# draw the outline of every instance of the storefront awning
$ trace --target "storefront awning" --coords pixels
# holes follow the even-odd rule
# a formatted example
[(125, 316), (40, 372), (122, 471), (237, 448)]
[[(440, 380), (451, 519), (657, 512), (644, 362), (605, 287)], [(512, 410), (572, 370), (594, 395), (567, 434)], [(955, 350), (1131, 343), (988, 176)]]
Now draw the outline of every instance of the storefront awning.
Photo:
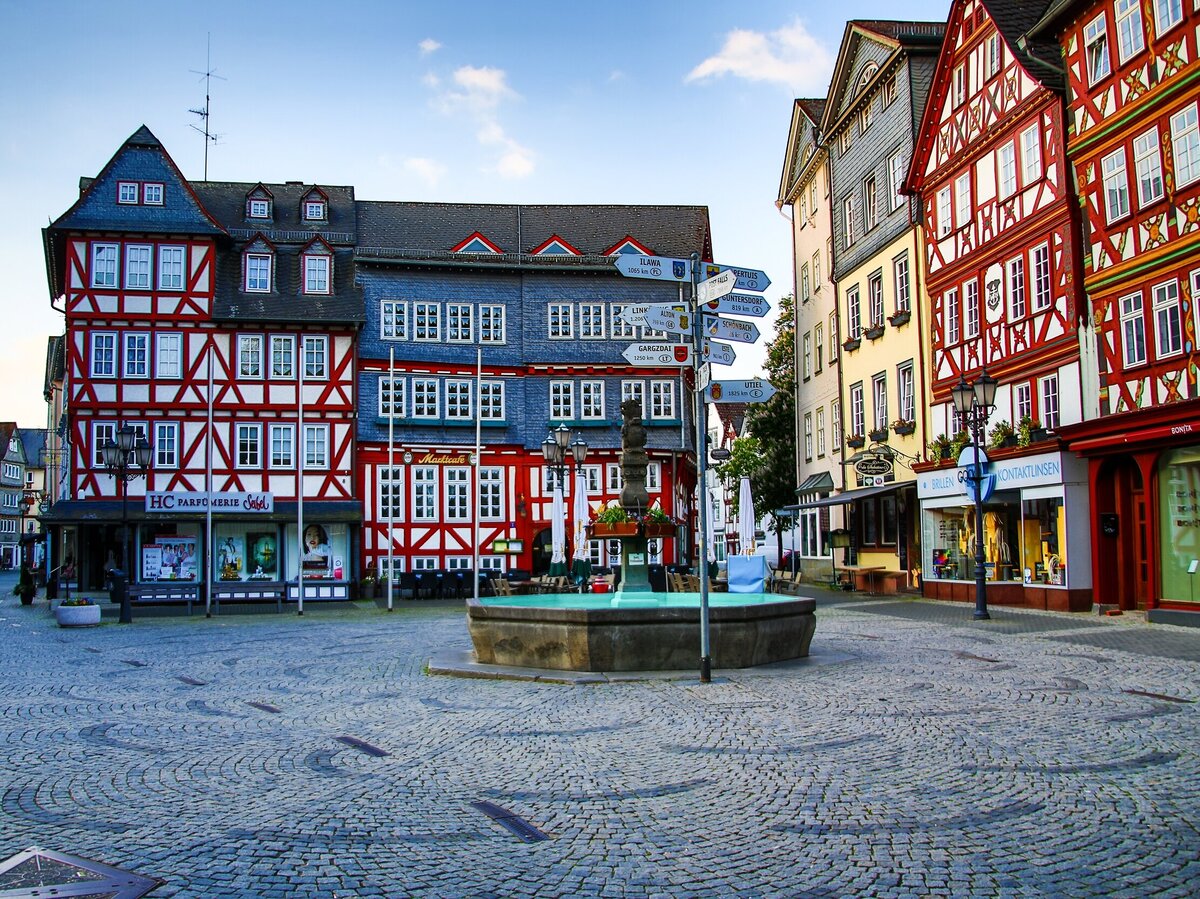
[(818, 492), (826, 492), (831, 491), (834, 487), (834, 482), (830, 472), (822, 472), (810, 476), (804, 481), (799, 486), (796, 490), (796, 494), (802, 496), (809, 493)]
[(796, 505), (782, 507), (789, 510), (801, 510), (847, 504), (872, 496), (892, 492), (905, 485), (898, 483), (891, 483), (885, 485), (852, 490), (804, 503), (800, 503)]

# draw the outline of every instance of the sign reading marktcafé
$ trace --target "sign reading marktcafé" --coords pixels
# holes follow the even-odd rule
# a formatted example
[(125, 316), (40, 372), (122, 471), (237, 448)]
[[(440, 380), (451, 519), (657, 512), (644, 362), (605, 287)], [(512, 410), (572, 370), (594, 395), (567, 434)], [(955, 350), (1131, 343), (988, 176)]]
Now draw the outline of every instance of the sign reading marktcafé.
[(273, 513), (273, 493), (255, 492), (148, 492), (145, 497), (145, 512), (170, 513), (205, 514), (210, 510), (215, 513)]

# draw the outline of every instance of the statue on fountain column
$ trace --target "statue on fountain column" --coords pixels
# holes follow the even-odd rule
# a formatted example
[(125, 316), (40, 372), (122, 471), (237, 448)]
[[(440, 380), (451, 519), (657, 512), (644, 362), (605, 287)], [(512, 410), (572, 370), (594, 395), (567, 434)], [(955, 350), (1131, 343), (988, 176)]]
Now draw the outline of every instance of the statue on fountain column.
[(622, 449), (620, 461), (624, 484), (620, 498), (621, 507), (634, 514), (641, 515), (649, 506), (649, 497), (646, 487), (648, 457), (645, 450), (646, 431), (642, 423), (642, 408), (640, 400), (630, 399), (620, 404), (623, 418), (622, 432)]

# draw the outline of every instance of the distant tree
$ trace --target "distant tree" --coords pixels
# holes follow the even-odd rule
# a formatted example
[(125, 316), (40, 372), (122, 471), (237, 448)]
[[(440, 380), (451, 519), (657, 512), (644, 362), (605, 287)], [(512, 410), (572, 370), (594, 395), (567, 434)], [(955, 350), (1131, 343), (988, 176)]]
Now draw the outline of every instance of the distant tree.
[[(746, 428), (759, 444), (761, 462), (751, 478), (757, 516), (773, 513), (783, 507), (796, 502), (796, 396), (797, 377), (795, 351), (794, 296), (788, 295), (780, 300), (773, 340), (767, 344), (767, 378), (776, 391), (768, 402), (749, 405)], [(779, 536), (786, 529), (789, 519), (774, 517), (770, 529)]]

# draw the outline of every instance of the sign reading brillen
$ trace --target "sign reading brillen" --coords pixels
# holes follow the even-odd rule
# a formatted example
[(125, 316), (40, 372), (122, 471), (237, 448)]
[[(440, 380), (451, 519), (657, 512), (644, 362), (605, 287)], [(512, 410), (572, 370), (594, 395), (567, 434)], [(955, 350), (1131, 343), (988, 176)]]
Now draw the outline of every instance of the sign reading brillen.
[(145, 511), (157, 513), (206, 513), (211, 508), (211, 512), (273, 513), (273, 494), (257, 492), (224, 492), (211, 494), (204, 492), (148, 492), (145, 497)]

